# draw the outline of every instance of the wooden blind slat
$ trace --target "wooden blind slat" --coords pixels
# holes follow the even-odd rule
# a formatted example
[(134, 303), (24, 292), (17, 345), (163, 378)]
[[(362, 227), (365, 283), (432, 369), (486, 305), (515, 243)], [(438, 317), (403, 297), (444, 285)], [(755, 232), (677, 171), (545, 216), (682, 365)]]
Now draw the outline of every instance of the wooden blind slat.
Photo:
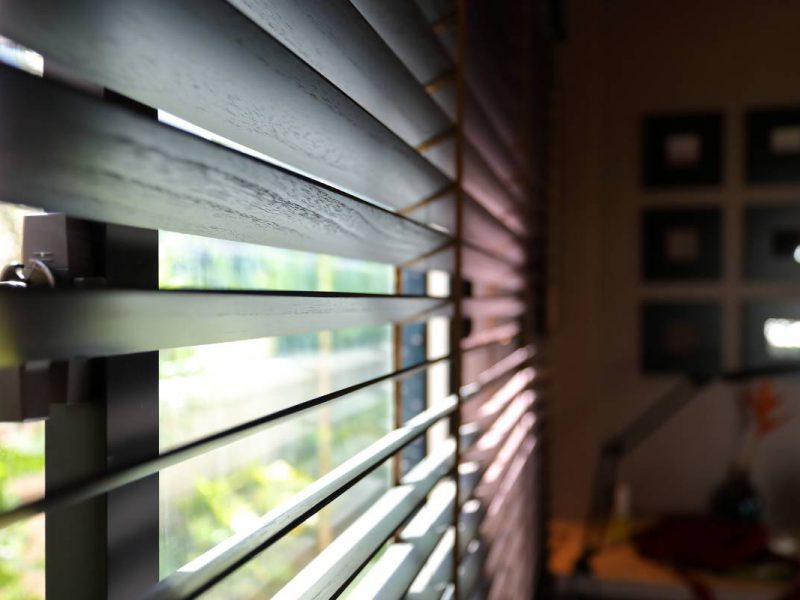
[(1, 0), (0, 34), (34, 49), (78, 77), (170, 113), (267, 156), (281, 164), (369, 200), (394, 207), (408, 206), (442, 188), (447, 180), (443, 174), (326, 79), (224, 0), (139, 0), (77, 0), (57, 3), (44, 0)]
[(419, 222), (428, 224), (452, 233), (455, 228), (455, 191), (449, 191), (433, 200), (422, 204), (409, 210), (403, 212), (406, 216)]
[(459, 524), (459, 543), (465, 550), (471, 542), (476, 539), (484, 512), (484, 510), (479, 500), (475, 499), (471, 499), (465, 503), (462, 509)]
[(512, 265), (486, 253), (477, 248), (464, 245), (463, 250), (463, 264), (462, 268), (464, 275), (468, 279), (492, 284), (503, 290), (510, 291), (520, 290), (524, 284), (524, 279), (521, 273)]
[(335, 596), (394, 532), (413, 512), (440, 479), (452, 468), (453, 452), (440, 453), (429, 456), (416, 465), (403, 479), (400, 486), (393, 487), (372, 504), (370, 508), (323, 550), (274, 596), (274, 600), (326, 600)]
[(527, 230), (527, 226), (521, 214), (521, 207), (492, 172), (479, 152), (470, 143), (466, 143), (464, 150), (464, 189), (498, 219), (519, 235), (524, 235)]
[(494, 172), (507, 188), (511, 190), (514, 196), (519, 199), (524, 198), (524, 188), (519, 177), (524, 170), (519, 157), (519, 151), (508, 147), (495, 130), (471, 88), (467, 88), (465, 92), (464, 119), (465, 134), (476, 148), (480, 149), (481, 154)]
[(88, 219), (338, 255), (400, 264), (445, 244), (447, 236), (368, 203), (349, 197), (263, 162), (152, 121), (130, 110), (0, 65), (0, 112), (14, 117), (0, 121), (0, 198)]
[(424, 16), (415, 2), (389, 2), (382, 0), (353, 0), (353, 4), (404, 63), (423, 86), (431, 83), (454, 70), (453, 63), (436, 39), (427, 24)]
[(413, 582), (406, 597), (409, 600), (426, 600), (440, 598), (446, 587), (452, 573), (452, 569), (455, 540), (455, 528), (451, 526), (444, 534), (420, 572)]
[[(459, 594), (463, 593), (463, 597), (471, 598), (476, 586), (482, 575), (482, 565), (485, 559), (487, 549), (487, 545), (477, 540), (473, 540), (473, 543), (462, 556), (461, 563), (458, 570), (459, 584)], [(516, 556), (512, 554), (508, 556)]]
[(161, 349), (292, 334), (347, 327), (372, 325), (421, 318), (424, 313), (450, 303), (439, 298), (311, 293), (276, 293), (104, 290), (7, 290), (0, 290), (0, 367), (18, 364), (24, 361), (124, 354)]
[(392, 544), (369, 570), (359, 584), (352, 589), (349, 596), (353, 598), (379, 598), (383, 600), (398, 600), (405, 597), (407, 591), (451, 522), (455, 497), (455, 484), (451, 481), (443, 481), (438, 484), (431, 494), (428, 501), (399, 533), (399, 542)]
[(479, 298), (464, 298), (464, 314), (469, 316), (483, 319), (487, 319), (493, 317), (515, 317), (521, 315), (525, 310), (525, 304), (521, 299), (514, 296), (488, 296)]
[(456, 120), (457, 106), (456, 71), (454, 62), (437, 38), (420, 9), (414, 2), (388, 2), (380, 0), (353, 0), (354, 4), (408, 68), (452, 121)]
[(455, 139), (452, 133), (452, 129), (448, 129), (446, 134), (447, 138), (443, 140), (433, 143), (430, 147), (423, 150), (422, 153), (428, 160), (451, 179), (455, 179), (456, 173)]
[(268, 2), (257, 0), (227, 0), (329, 80), (409, 144), (416, 147), (437, 135), (451, 125), (449, 119), (426, 93), (419, 83), (352, 4), (347, 0), (272, 0)]
[(195, 596), (260, 552), (373, 470), (396, 452), (421, 435), (435, 423), (452, 413), (458, 407), (455, 396), (450, 396), (424, 411), (332, 470), (286, 502), (260, 518), (254, 527), (232, 536), (160, 582), (147, 597), (155, 600), (174, 599)]
[(507, 260), (517, 265), (523, 265), (525, 261), (525, 249), (521, 239), (484, 207), (465, 193), (463, 208), (463, 235), (464, 239), (489, 250), (496, 254), (501, 255)]

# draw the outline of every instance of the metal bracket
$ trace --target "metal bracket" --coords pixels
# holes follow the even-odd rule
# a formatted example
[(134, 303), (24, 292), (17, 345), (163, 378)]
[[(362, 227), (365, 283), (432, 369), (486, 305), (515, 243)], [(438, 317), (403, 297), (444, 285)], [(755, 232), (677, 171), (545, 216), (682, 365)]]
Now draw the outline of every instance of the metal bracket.
[[(16, 289), (21, 294), (28, 288), (82, 287), (101, 287), (106, 281), (94, 275), (101, 271), (90, 250), (98, 235), (97, 229), (92, 223), (70, 218), (63, 214), (26, 215), (23, 224), (22, 262), (11, 263), (0, 271), (0, 287)], [(91, 362), (87, 359), (74, 359), (66, 361), (37, 361), (14, 367), (0, 369), (0, 422), (16, 422), (43, 419), (49, 416), (51, 403), (75, 404), (88, 401), (91, 387)]]

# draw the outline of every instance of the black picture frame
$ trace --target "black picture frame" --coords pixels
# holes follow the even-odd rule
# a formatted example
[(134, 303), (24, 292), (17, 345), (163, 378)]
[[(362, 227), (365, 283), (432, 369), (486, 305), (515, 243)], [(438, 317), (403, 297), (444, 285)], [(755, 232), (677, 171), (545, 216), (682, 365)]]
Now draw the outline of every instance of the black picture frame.
[(800, 366), (800, 302), (789, 300), (771, 300), (752, 300), (745, 303), (742, 310), (741, 347), (741, 360), (744, 368), (762, 368), (795, 364)]
[(642, 175), (643, 185), (647, 188), (672, 188), (682, 186), (712, 186), (721, 184), (723, 171), (723, 115), (718, 112), (668, 115), (650, 115), (644, 117), (642, 129)]
[(755, 184), (772, 183), (800, 182), (800, 106), (789, 107), (751, 109), (745, 114), (746, 149), (746, 182)]
[(770, 206), (750, 206), (745, 208), (744, 222), (745, 226), (744, 274), (745, 279), (759, 281), (800, 281), (800, 206), (780, 205)]
[(719, 303), (704, 301), (669, 302), (665, 301), (648, 301), (643, 304), (641, 314), (642, 371), (646, 374), (666, 374), (707, 375), (720, 372), (722, 363), (722, 312)]
[(718, 208), (711, 207), (675, 209), (656, 208), (644, 210), (642, 217), (642, 276), (647, 281), (695, 280), (714, 280), (722, 277), (722, 211)]

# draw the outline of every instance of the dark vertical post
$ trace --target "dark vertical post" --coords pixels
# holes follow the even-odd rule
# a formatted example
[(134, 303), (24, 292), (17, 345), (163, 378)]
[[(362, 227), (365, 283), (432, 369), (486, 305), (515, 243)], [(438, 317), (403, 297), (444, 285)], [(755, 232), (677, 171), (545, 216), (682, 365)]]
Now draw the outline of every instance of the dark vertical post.
[[(158, 476), (151, 477), (76, 506), (46, 516), (46, 590), (49, 599), (135, 598), (158, 581)], [(89, 401), (76, 404), (54, 404), (45, 431), (45, 479), (47, 489), (57, 488), (78, 478), (155, 456), (158, 452), (158, 351), (92, 360), (93, 379)], [(94, 225), (95, 235), (90, 251), (95, 263), (94, 277), (104, 277), (109, 287), (151, 289), (157, 287), (158, 232), (111, 225)]]
[[(158, 476), (154, 475), (105, 495), (46, 516), (46, 591), (49, 600), (69, 599), (138, 598), (159, 580)], [(45, 431), (45, 480), (47, 489), (57, 488), (76, 479), (155, 456), (159, 452), (158, 351), (91, 360), (92, 382), (89, 401), (76, 404), (54, 404)], [(158, 232), (114, 225), (90, 224), (92, 233), (87, 250), (91, 257), (91, 272), (80, 275), (104, 278), (108, 288), (153, 289), (158, 288)], [(106, 92), (105, 98), (156, 118), (156, 111)]]
[[(117, 468), (156, 456), (159, 451), (159, 355), (157, 351), (106, 358), (105, 363), (105, 419), (107, 468)], [(106, 518), (107, 550), (107, 597), (118, 599), (137, 598), (159, 579), (159, 475), (153, 475), (107, 494)], [(158, 232), (121, 226), (107, 225), (105, 242), (106, 276), (110, 287), (125, 288), (158, 289)]]

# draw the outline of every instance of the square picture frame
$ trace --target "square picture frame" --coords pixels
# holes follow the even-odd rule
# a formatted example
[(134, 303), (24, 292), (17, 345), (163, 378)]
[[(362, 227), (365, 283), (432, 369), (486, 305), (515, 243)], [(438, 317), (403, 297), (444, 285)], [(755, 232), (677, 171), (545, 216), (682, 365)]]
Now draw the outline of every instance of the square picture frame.
[(669, 115), (650, 115), (644, 117), (642, 127), (642, 180), (645, 188), (671, 188), (683, 186), (712, 186), (721, 184), (723, 168), (723, 115), (717, 112)]
[(800, 106), (793, 107), (763, 108), (749, 110), (745, 115), (746, 149), (745, 169), (747, 182), (756, 184), (800, 182)]
[(749, 206), (745, 208), (744, 219), (744, 277), (750, 281), (800, 282), (800, 205), (770, 205), (768, 206)]
[(642, 276), (645, 281), (703, 280), (716, 280), (722, 277), (722, 212), (719, 208), (709, 207), (675, 209), (669, 208), (654, 208), (645, 210), (642, 215)]
[(741, 347), (741, 361), (744, 368), (761, 368), (797, 364), (800, 359), (800, 303), (796, 301), (764, 299), (766, 300), (751, 300), (745, 303), (742, 310)]
[(642, 371), (646, 374), (666, 374), (707, 375), (720, 372), (722, 362), (722, 312), (720, 304), (709, 301), (647, 301), (642, 305), (641, 316)]

